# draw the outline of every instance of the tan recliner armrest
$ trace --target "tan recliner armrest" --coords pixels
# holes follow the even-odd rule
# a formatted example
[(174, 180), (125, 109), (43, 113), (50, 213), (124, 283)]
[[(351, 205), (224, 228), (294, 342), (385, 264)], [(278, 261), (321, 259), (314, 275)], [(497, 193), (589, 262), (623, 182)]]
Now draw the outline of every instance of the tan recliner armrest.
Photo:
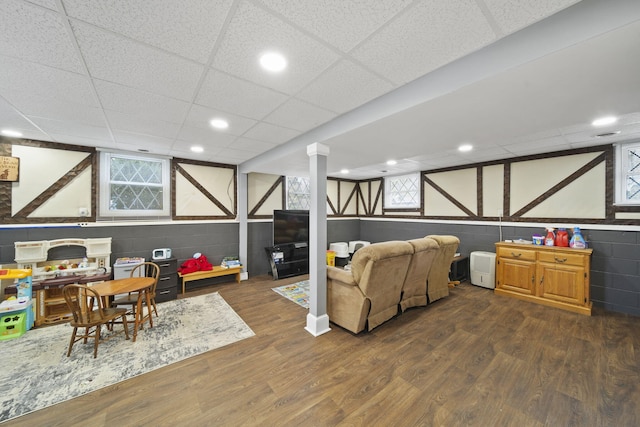
[(355, 281), (351, 272), (343, 269), (331, 266), (327, 266), (327, 278), (333, 280), (338, 281), (346, 285), (357, 286)]

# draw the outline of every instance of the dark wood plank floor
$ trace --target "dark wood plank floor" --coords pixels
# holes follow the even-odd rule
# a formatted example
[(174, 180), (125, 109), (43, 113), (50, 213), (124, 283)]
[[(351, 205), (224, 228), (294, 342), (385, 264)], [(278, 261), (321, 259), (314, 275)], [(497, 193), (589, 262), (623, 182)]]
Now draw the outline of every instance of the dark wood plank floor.
[(224, 284), (188, 293), (188, 297), (217, 290), (255, 332), (256, 336), (69, 401), (19, 418), (5, 425), (26, 426), (122, 426), (126, 425), (253, 426), (455, 426), (640, 426), (640, 318), (596, 310), (591, 318), (496, 295), (492, 291), (463, 283), (451, 292), (450, 296), (429, 306), (410, 310), (368, 333), (354, 335), (332, 324), (332, 331), (315, 339), (304, 328), (308, 311), (272, 292), (271, 287), (295, 282), (305, 277), (273, 281), (267, 275), (237, 284)]

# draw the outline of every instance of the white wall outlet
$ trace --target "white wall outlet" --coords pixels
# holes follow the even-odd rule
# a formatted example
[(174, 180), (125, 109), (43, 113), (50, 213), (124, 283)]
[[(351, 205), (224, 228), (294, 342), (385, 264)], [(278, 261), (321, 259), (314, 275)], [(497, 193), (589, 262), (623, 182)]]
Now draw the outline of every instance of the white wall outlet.
[(79, 216), (84, 217), (90, 216), (89, 215), (89, 209), (85, 207), (80, 207), (79, 210)]

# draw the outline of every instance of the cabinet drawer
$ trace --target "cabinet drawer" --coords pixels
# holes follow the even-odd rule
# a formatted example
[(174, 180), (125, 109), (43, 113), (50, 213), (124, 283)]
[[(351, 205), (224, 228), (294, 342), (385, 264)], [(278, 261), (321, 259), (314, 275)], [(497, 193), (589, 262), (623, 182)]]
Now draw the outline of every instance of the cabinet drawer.
[(177, 273), (177, 259), (173, 258), (174, 259), (161, 260), (159, 260), (153, 261), (159, 266), (160, 270), (160, 274), (161, 276), (173, 273)]
[(162, 289), (157, 289), (156, 292), (156, 302), (161, 303), (159, 302), (164, 302), (172, 300), (175, 300), (177, 297), (177, 287), (172, 287), (174, 288)]
[(536, 259), (536, 251), (529, 249), (523, 249), (511, 247), (507, 248), (500, 247), (497, 251), (497, 258), (504, 258), (524, 260), (535, 261)]
[(544, 262), (565, 265), (570, 265), (583, 266), (585, 258), (583, 254), (576, 254), (565, 252), (540, 252), (539, 255), (539, 261)]
[(174, 274), (172, 274), (159, 277), (158, 282), (156, 289), (158, 290), (162, 289), (175, 288), (177, 289), (177, 273)]

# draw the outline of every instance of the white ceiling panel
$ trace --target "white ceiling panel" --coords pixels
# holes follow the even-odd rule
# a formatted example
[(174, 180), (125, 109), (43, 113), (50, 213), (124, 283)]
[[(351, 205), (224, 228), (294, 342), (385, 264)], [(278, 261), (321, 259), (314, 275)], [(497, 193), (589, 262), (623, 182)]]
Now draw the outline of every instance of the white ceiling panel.
[(281, 144), (292, 139), (300, 134), (300, 132), (295, 130), (274, 125), (267, 123), (260, 122), (255, 126), (243, 135), (245, 137), (268, 142), (275, 144)]
[(180, 124), (154, 119), (148, 119), (142, 116), (118, 112), (117, 111), (105, 110), (106, 115), (110, 125), (115, 130), (141, 134), (172, 139), (176, 137), (181, 127)]
[[(255, 120), (227, 113), (198, 105), (193, 105), (185, 121), (186, 126), (201, 127), (215, 133), (229, 134), (239, 136), (243, 134), (257, 123)], [(215, 118), (221, 118), (227, 120), (229, 127), (226, 129), (215, 129), (208, 123)]]
[[(424, 170), (640, 138), (640, 2), (636, 0), (352, 0), (295, 1), (277, 0), (130, 0), (2, 0), (0, 8), (0, 127), (22, 131), (26, 138), (138, 152), (139, 148), (157, 154), (239, 165), (241, 171), (308, 176), (307, 144), (319, 142), (329, 146), (328, 169), (338, 174), (341, 168), (351, 169), (350, 178), (364, 179), (412, 170)], [(258, 66), (258, 56), (269, 49), (285, 54), (289, 67), (279, 74), (265, 71)], [(606, 113), (620, 116), (618, 123), (606, 129), (592, 129), (591, 120)], [(221, 133), (208, 125), (213, 115), (228, 119), (231, 128)], [(455, 150), (463, 141), (475, 146), (471, 154), (461, 155)], [(386, 169), (385, 160), (394, 157), (401, 163)], [(619, 132), (605, 138), (595, 138), (596, 132)], [(204, 147), (202, 154), (189, 151), (194, 144)]]
[(92, 89), (90, 78), (84, 75), (8, 57), (4, 57), (2, 67), (0, 67), (0, 87), (23, 93), (30, 93), (39, 95), (43, 97), (61, 99), (65, 101), (95, 107), (100, 107)]
[(176, 1), (172, 0), (146, 0), (132, 1), (110, 0), (64, 0), (67, 15), (145, 43), (203, 63), (207, 62), (233, 1), (229, 0), (217, 0), (213, 8), (209, 0)]
[(385, 1), (371, 0), (346, 1), (342, 0), (304, 1), (276, 0), (259, 0), (263, 3), (292, 22), (318, 37), (343, 51), (348, 52), (410, 4), (412, 0), (389, 0)]
[(211, 69), (207, 74), (196, 99), (196, 103), (206, 106), (258, 120), (261, 119), (288, 99), (287, 95), (242, 79)]
[[(218, 69), (270, 88), (289, 94), (294, 94), (318, 76), (324, 70), (339, 58), (338, 54), (324, 45), (264, 10), (248, 2), (241, 2), (221, 40), (219, 49), (215, 56), (213, 66)], [(259, 57), (263, 52), (277, 50), (290, 60), (288, 67), (284, 72), (277, 74), (264, 72), (259, 65)]]
[(2, 0), (0, 4), (0, 26), (2, 33), (0, 40), (0, 54), (62, 69), (77, 72), (82, 72), (83, 68), (74, 48), (64, 22), (64, 18), (57, 13), (23, 1), (15, 0)]
[(500, 28), (503, 34), (508, 34), (530, 25), (571, 5), (579, 2), (581, 0), (511, 0), (507, 1), (503, 0), (483, 0), (493, 18)]
[(133, 133), (122, 131), (116, 131), (114, 134), (114, 138), (116, 142), (115, 147), (122, 150), (130, 150), (134, 147), (134, 151), (147, 150), (149, 153), (166, 155), (170, 154), (173, 144), (173, 139)]
[(316, 127), (334, 118), (336, 114), (330, 111), (323, 109), (302, 101), (292, 98), (276, 109), (264, 119), (265, 122), (297, 130), (302, 132), (308, 129)]
[(412, 8), (406, 9), (402, 15), (354, 50), (354, 56), (364, 64), (397, 84), (407, 83), (447, 63), (476, 50), (497, 38), (481, 10), (474, 1), (464, 0), (435, 0), (427, 2), (417, 2)]
[(88, 69), (92, 77), (113, 82), (175, 98), (190, 101), (193, 96), (204, 67), (196, 63), (164, 52), (158, 49), (139, 44), (114, 34), (85, 24), (73, 22), (72, 26)]
[(103, 108), (113, 111), (129, 114), (133, 114), (139, 117), (177, 123), (182, 123), (191, 105), (187, 102), (128, 87), (100, 80), (94, 80), (94, 85)]
[(322, 75), (299, 93), (297, 97), (337, 113), (344, 113), (367, 102), (383, 93), (391, 91), (395, 86), (390, 82), (377, 76), (366, 69), (348, 60), (342, 60)]
[(26, 116), (33, 116), (67, 121), (70, 123), (77, 123), (88, 124), (96, 126), (105, 126), (104, 112), (101, 109), (75, 103), (68, 102), (60, 98), (42, 97), (37, 95), (26, 94), (18, 90), (8, 89), (2, 89), (3, 95), (15, 108)]
[(277, 144), (268, 143), (268, 142), (259, 141), (248, 138), (241, 137), (236, 139), (233, 144), (232, 148), (242, 151), (248, 151), (254, 153), (261, 153), (269, 150), (275, 147)]
[[(39, 117), (31, 117), (30, 119), (40, 128), (46, 130), (47, 134), (52, 135), (62, 135), (73, 136), (77, 138), (88, 138), (97, 142), (108, 141), (112, 140), (110, 132), (103, 126), (94, 126), (67, 120), (68, 121), (55, 120)], [(57, 140), (60, 142), (64, 142), (64, 140)]]
[(191, 144), (197, 144), (205, 147), (216, 147), (223, 148), (229, 146), (236, 138), (236, 136), (230, 134), (218, 132), (212, 128), (188, 126), (184, 125), (177, 136), (176, 147), (185, 147), (190, 148)]

